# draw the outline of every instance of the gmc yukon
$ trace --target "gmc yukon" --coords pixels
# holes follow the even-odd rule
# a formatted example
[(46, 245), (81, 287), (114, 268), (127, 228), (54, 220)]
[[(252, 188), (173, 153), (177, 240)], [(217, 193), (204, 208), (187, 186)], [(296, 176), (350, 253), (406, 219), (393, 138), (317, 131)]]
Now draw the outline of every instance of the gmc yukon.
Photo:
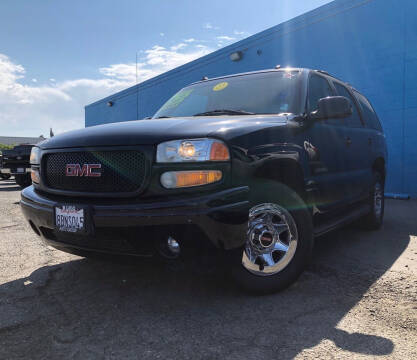
[(263, 293), (281, 290), (294, 282), (304, 269), (312, 252), (315, 237), (355, 221), (370, 229), (379, 229), (383, 220), (387, 153), (385, 137), (377, 116), (369, 101), (357, 90), (325, 72), (298, 68), (278, 68), (199, 81), (182, 89), (164, 104), (151, 119), (102, 125), (66, 133), (47, 140), (32, 149), (31, 160), (33, 185), (22, 191), (21, 207), (33, 230), (48, 244), (62, 250), (87, 256), (93, 252), (152, 256), (158, 254), (170, 258), (181, 257), (189, 247), (207, 245), (229, 254), (230, 272), (244, 288)]

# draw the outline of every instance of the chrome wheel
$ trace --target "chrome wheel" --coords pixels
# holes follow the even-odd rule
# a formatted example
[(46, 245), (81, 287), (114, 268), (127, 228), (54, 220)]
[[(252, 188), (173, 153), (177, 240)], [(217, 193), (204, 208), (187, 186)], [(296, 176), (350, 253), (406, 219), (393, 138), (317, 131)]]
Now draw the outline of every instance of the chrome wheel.
[(380, 218), (382, 213), (383, 201), (384, 200), (383, 198), (384, 196), (381, 184), (378, 182), (375, 183), (374, 192), (374, 211), (376, 218)]
[(296, 224), (290, 213), (284, 208), (272, 203), (266, 203), (254, 207), (249, 211), (249, 215), (247, 236), (245, 248), (242, 257), (242, 265), (253, 274), (262, 276), (273, 275), (283, 270), (293, 258), (296, 251), (298, 240), (298, 236)]

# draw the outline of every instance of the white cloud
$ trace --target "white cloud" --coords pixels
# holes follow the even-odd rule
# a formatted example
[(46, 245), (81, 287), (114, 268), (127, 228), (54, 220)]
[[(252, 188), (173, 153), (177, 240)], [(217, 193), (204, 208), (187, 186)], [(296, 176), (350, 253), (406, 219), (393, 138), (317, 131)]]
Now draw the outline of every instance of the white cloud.
[(189, 43), (190, 43), (196, 42), (196, 39), (192, 38), (188, 38), (190, 39), (184, 39), (184, 42)]
[[(44, 86), (36, 87), (20, 84), (19, 80), (23, 78), (25, 73), (25, 70), (23, 66), (12, 62), (6, 55), (0, 53), (0, 104), (6, 106), (11, 101), (12, 101), (18, 104), (24, 104), (33, 103), (36, 101), (46, 101), (45, 95), (49, 98), (54, 98), (64, 100), (68, 100), (68, 97), (65, 93), (58, 89)], [(4, 111), (1, 112), (0, 116), (3, 116)]]
[[(103, 67), (99, 69), (100, 73), (111, 79), (111, 78), (116, 79), (120, 81), (124, 81), (128, 83), (132, 83), (135, 82), (136, 78), (135, 63), (128, 63), (124, 64), (114, 64), (107, 67)], [(97, 82), (97, 80), (92, 80), (93, 82)], [(79, 79), (74, 81), (80, 81)], [(83, 79), (86, 80), (88, 79)], [(108, 80), (110, 79), (105, 79)]]
[(150, 49), (145, 51), (146, 55), (144, 62), (138, 64), (140, 69), (142, 70), (146, 69), (151, 70), (158, 74), (169, 70), (193, 60), (207, 54), (210, 50), (208, 48), (204, 49), (195, 49), (189, 52), (181, 52), (169, 50), (161, 46), (155, 46)]
[(160, 31), (160, 36), (163, 37), (165, 36), (165, 33), (161, 32)]
[(34, 79), (33, 77), (32, 82), (37, 83), (38, 80), (35, 78)]
[[(92, 102), (135, 84), (136, 80), (136, 68), (135, 63), (127, 63), (113, 64), (98, 69), (99, 79), (83, 78), (56, 82), (53, 78), (48, 79), (52, 82), (48, 85), (25, 85), (21, 83), (25, 75), (25, 68), (21, 65), (14, 62), (6, 55), (0, 54), (0, 126), (2, 134), (13, 136), (37, 136), (41, 134), (47, 135), (50, 127), (54, 129), (55, 134), (72, 129), (84, 127), (84, 106)], [(162, 46), (156, 45), (149, 49), (143, 51), (143, 56), (137, 64), (137, 81), (140, 82), (172, 69), (209, 53), (213, 49), (200, 44), (184, 49), (186, 44), (180, 43), (168, 49)]]
[(214, 26), (209, 22), (206, 23), (202, 26), (206, 29), (210, 29), (215, 30), (221, 29), (217, 26)]
[(221, 42), (227, 42), (235, 40), (236, 38), (224, 35), (220, 36), (215, 37), (218, 39), (216, 40), (219, 40)]
[(177, 51), (181, 49), (186, 47), (188, 45), (184, 43), (180, 43), (174, 46), (172, 46), (169, 48), (173, 51)]
[(242, 31), (234, 30), (234, 35), (243, 36), (243, 35), (247, 35), (250, 34), (246, 31)]
[[(197, 45), (191, 50), (186, 52), (177, 51), (184, 48), (184, 46), (178, 46), (179, 44), (168, 49), (160, 45), (156, 45), (150, 49), (144, 51), (145, 56), (141, 58), (137, 65), (138, 82), (141, 82), (186, 63), (205, 55), (213, 50), (203, 45), (201, 47)], [(133, 83), (136, 81), (136, 69), (134, 63), (129, 63), (125, 64), (115, 64), (105, 67), (99, 69), (100, 73), (109, 78), (103, 80), (116, 82), (119, 81)], [(92, 81), (97, 82), (97, 80), (93, 80)]]

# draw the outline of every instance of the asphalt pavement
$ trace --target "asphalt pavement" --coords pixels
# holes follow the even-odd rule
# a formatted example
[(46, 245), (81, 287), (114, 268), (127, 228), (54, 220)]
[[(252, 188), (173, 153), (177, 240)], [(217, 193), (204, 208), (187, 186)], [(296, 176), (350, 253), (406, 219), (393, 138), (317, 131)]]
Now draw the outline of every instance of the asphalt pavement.
[(0, 181), (0, 359), (240, 359), (297, 359), (316, 358), (355, 359), (368, 358), (417, 359), (417, 201), (387, 200), (384, 227), (377, 232), (366, 232), (353, 226), (331, 233), (316, 241), (312, 263), (296, 284), (281, 293), (265, 296), (248, 295), (236, 287), (222, 266), (217, 266), (216, 262), (168, 263), (141, 261), (110, 261), (87, 259), (63, 253), (45, 246), (24, 220), (19, 207), (20, 192), (14, 181)]

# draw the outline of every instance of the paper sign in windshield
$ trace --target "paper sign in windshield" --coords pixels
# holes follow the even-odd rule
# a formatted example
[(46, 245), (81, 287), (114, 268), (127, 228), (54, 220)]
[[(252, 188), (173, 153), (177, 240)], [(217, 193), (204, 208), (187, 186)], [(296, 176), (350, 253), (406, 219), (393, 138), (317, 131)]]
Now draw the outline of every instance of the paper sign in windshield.
[(178, 106), (192, 93), (193, 89), (184, 89), (176, 94), (164, 104), (164, 105), (161, 109), (161, 110), (165, 110), (173, 108), (175, 108)]
[(228, 86), (228, 82), (222, 82), (217, 84), (213, 87), (213, 91), (220, 91), (224, 89)]

